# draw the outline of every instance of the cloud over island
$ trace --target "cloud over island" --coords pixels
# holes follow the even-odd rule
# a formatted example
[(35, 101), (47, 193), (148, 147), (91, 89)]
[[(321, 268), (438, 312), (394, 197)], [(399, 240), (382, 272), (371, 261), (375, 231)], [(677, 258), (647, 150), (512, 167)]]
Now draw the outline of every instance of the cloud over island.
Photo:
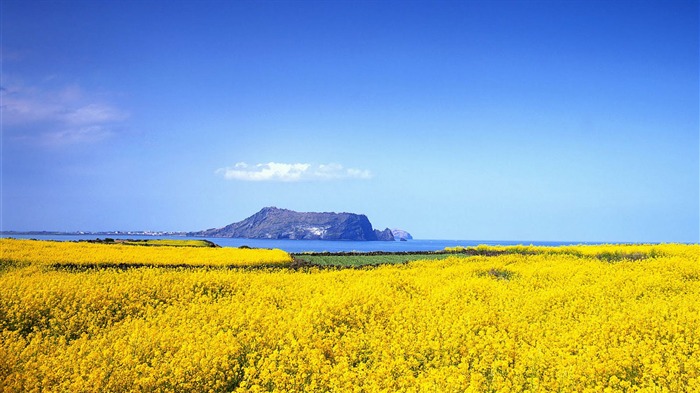
[(240, 162), (231, 167), (219, 168), (215, 173), (223, 175), (225, 179), (244, 181), (272, 181), (285, 182), (308, 181), (340, 180), (343, 179), (370, 179), (372, 176), (371, 172), (367, 170), (348, 168), (336, 163), (324, 164), (294, 163), (279, 163), (273, 162), (250, 165), (244, 162)]

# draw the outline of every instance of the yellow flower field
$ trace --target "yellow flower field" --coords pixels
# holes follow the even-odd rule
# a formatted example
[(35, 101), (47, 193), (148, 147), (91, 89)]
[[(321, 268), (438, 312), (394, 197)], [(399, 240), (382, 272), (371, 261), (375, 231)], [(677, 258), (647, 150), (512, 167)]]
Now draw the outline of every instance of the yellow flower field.
[(7, 261), (12, 261), (18, 263), (26, 263), (50, 265), (90, 265), (94, 266), (115, 265), (143, 265), (156, 266), (160, 265), (179, 266), (234, 266), (273, 265), (286, 264), (292, 262), (291, 255), (281, 250), (195, 247), (173, 247), (167, 246), (147, 247), (119, 244), (97, 244), (81, 242), (37, 241), (32, 240), (0, 239), (0, 259)]
[[(0, 271), (0, 387), (6, 392), (240, 391), (442, 392), (700, 392), (700, 245), (612, 246), (524, 247), (533, 253), (517, 252), (494, 256), (454, 256), (446, 259), (360, 269), (327, 270), (180, 268), (146, 267), (131, 269), (55, 269), (38, 257), (39, 264), (6, 264)], [(3, 240), (3, 260), (9, 255)], [(31, 251), (24, 257), (30, 259), (38, 255)], [(131, 247), (140, 252), (151, 248)]]

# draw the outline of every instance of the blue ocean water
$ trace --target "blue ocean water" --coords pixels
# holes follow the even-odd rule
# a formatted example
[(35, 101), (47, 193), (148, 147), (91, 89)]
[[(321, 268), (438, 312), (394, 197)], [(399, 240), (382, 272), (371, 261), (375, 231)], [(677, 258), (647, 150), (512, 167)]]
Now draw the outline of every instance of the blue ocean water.
[[(234, 247), (247, 246), (255, 248), (277, 248), (291, 253), (314, 252), (347, 252), (356, 251), (360, 252), (383, 251), (387, 252), (408, 251), (435, 251), (442, 250), (447, 247), (487, 245), (534, 245), (553, 246), (579, 244), (601, 244), (588, 242), (522, 241), (461, 240), (439, 240), (417, 239), (405, 241), (351, 241), (264, 239), (220, 238), (203, 238), (224, 247)], [(68, 241), (85, 240), (93, 240), (97, 238), (130, 239), (203, 239), (199, 238), (164, 236), (109, 235), (105, 236), (87, 235), (35, 235), (3, 234), (2, 237), (30, 239)]]

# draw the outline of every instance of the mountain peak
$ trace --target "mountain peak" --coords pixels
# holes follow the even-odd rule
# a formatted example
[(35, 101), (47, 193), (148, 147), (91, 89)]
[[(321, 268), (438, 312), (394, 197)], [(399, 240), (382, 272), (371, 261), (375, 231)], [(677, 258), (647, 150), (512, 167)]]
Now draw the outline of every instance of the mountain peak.
[(281, 209), (274, 206), (270, 206), (268, 207), (264, 207), (257, 213), (261, 213), (274, 212), (286, 210), (287, 209)]

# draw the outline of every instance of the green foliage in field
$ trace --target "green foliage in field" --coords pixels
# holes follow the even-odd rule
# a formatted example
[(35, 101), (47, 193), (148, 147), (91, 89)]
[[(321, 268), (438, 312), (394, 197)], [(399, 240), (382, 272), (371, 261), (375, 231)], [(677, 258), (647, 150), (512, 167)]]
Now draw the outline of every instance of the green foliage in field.
[(146, 240), (129, 240), (122, 242), (122, 244), (129, 245), (152, 246), (160, 246), (183, 247), (216, 247), (217, 245), (209, 241), (205, 240), (186, 240), (164, 239), (150, 239)]
[(438, 254), (434, 253), (428, 254), (390, 254), (370, 255), (359, 253), (355, 254), (349, 253), (343, 255), (327, 254), (329, 255), (319, 254), (298, 254), (294, 257), (299, 260), (304, 260), (314, 265), (325, 266), (351, 267), (356, 266), (370, 266), (384, 264), (399, 264), (419, 260), (434, 260), (447, 258), (454, 255), (446, 254)]
[[(546, 255), (566, 255), (578, 258), (592, 258), (607, 262), (637, 261), (649, 258), (657, 258), (665, 255), (660, 246), (651, 245), (632, 244), (628, 245), (599, 245), (561, 246), (557, 247), (547, 246), (528, 246), (524, 245), (508, 246), (493, 246), (479, 245), (475, 247), (448, 247), (440, 251), (394, 252), (372, 252), (304, 253), (293, 255), (298, 262), (321, 266), (346, 267), (375, 266), (386, 264), (398, 264), (421, 260), (438, 260), (450, 257), (474, 257), (478, 256), (493, 257), (508, 255), (521, 255), (525, 256)], [(508, 279), (509, 275), (496, 272), (490, 272), (494, 277)]]

